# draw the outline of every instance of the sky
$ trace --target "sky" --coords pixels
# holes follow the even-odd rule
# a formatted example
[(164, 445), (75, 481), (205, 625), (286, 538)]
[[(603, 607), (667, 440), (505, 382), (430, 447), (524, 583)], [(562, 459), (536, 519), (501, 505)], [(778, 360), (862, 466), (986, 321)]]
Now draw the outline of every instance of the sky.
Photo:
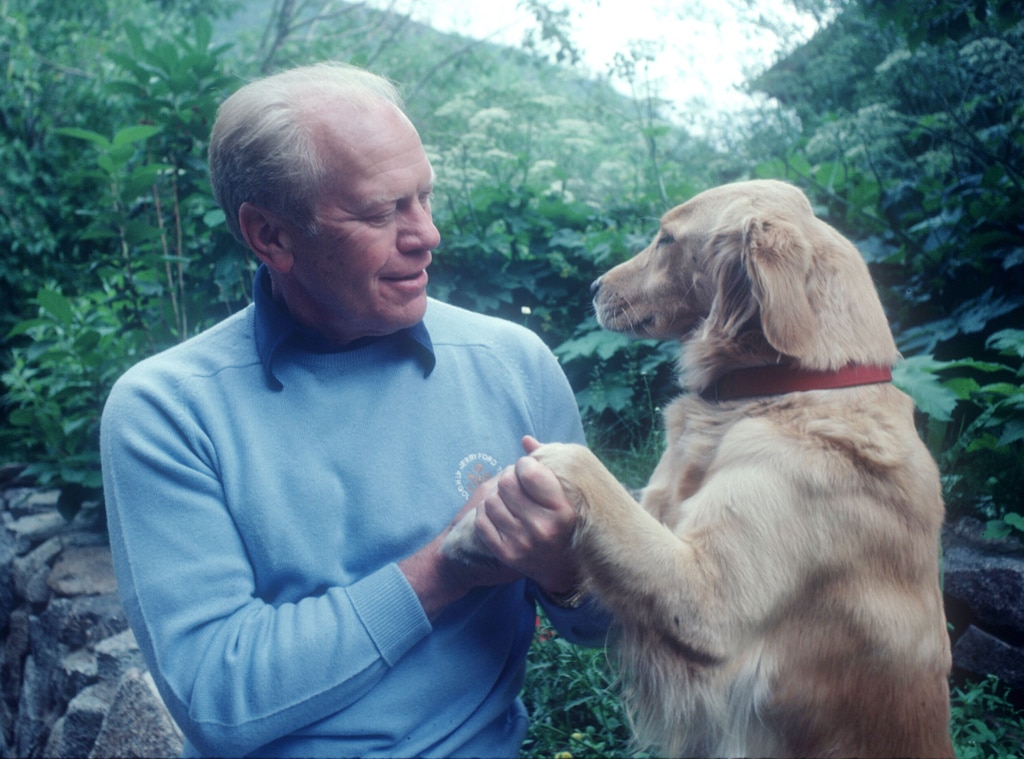
[[(771, 64), (780, 48), (809, 39), (815, 28), (813, 20), (798, 15), (784, 0), (756, 0), (746, 13), (781, 19), (793, 25), (784, 40), (742, 18), (732, 2), (717, 0), (551, 0), (549, 6), (570, 8), (573, 41), (583, 53), (582, 65), (594, 74), (608, 74), (616, 53), (640, 45), (655, 55), (647, 71), (656, 96), (681, 105), (699, 99), (715, 112), (730, 112), (749, 104), (749, 98), (737, 90), (749, 73), (762, 70)], [(519, 6), (519, 0), (370, 0), (373, 5), (393, 8), (440, 30), (515, 46), (521, 42), (526, 31), (535, 25), (533, 17)], [(630, 95), (627, 83), (613, 80), (620, 90)]]

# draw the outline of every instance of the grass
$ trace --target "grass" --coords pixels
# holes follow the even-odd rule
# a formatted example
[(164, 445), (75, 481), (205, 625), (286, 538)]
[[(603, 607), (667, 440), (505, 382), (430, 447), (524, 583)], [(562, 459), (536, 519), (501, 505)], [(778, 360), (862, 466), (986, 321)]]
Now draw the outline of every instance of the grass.
[(530, 729), (521, 751), (521, 757), (545, 757), (549, 759), (581, 759), (629, 756), (630, 734), (626, 718), (618, 698), (611, 669), (605, 649), (590, 649), (576, 646), (559, 637), (543, 616), (538, 619), (538, 627), (529, 655), (527, 673), (522, 696), (531, 717)]
[(1009, 759), (1024, 755), (1024, 714), (1011, 701), (1012, 692), (993, 675), (989, 675), (984, 681), (966, 683), (951, 690), (951, 730), (958, 759)]
[[(614, 674), (604, 649), (585, 649), (571, 644), (558, 636), (542, 617), (529, 656), (523, 699), (531, 716), (531, 726), (521, 751), (521, 759), (594, 759), (644, 756), (631, 752), (628, 722), (617, 696)], [(1011, 691), (994, 676), (979, 682), (968, 682), (952, 688), (950, 729), (958, 759), (1009, 759), (1024, 756), (1024, 713), (1011, 702)]]

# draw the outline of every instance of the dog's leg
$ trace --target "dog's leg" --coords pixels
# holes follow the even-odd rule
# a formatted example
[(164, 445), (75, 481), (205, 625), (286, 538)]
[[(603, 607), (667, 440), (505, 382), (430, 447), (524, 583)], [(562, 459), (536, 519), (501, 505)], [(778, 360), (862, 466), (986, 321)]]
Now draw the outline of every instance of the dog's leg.
[[(638, 744), (664, 756), (715, 756), (747, 754), (749, 735), (746, 718), (732, 719), (728, 693), (720, 678), (737, 645), (727, 622), (729, 616), (718, 595), (717, 557), (709, 556), (700, 545), (676, 534), (644, 509), (588, 449), (578, 445), (550, 444), (532, 453), (555, 473), (578, 512), (573, 549), (598, 599), (611, 611), (621, 627), (617, 648), (624, 686), (623, 699), (632, 720)], [(724, 753), (728, 745), (734, 753)]]
[(713, 631), (718, 627), (712, 619), (721, 608), (715, 597), (714, 583), (716, 578), (712, 557), (703, 557), (698, 548), (673, 532), (641, 507), (623, 486), (586, 447), (572, 444), (546, 444), (532, 454), (553, 471), (577, 509), (578, 520), (574, 537), (574, 549), (597, 594), (612, 611), (636, 615), (639, 606), (644, 612), (645, 623), (657, 629), (695, 660), (715, 661), (723, 655), (723, 645), (728, 645)]

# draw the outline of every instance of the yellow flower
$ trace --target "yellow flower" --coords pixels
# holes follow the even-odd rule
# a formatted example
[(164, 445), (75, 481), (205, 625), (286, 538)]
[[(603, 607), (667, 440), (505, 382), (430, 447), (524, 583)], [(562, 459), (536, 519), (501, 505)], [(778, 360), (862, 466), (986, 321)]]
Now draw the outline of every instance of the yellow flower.
[(554, 759), (573, 759), (572, 753), (568, 751), (563, 751), (555, 754)]

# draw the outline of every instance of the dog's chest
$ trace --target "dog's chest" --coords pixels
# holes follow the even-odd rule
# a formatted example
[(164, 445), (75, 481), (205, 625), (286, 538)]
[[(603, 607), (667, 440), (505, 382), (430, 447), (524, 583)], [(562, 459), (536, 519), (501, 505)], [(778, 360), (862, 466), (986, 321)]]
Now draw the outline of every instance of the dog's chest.
[(745, 418), (744, 414), (683, 396), (666, 409), (666, 449), (648, 487), (648, 494), (652, 500), (645, 504), (649, 512), (671, 527), (679, 521), (681, 504), (700, 490), (714, 464), (723, 441), (730, 430)]

